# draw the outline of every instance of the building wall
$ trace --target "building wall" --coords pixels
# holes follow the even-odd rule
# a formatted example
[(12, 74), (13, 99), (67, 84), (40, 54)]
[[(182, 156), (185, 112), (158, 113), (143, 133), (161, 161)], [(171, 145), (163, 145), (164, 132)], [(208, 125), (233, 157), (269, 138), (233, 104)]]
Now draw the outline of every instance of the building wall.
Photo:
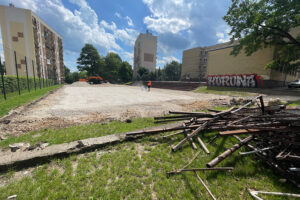
[(25, 56), (26, 56), (28, 71), (28, 75), (31, 76), (33, 75), (33, 70), (31, 62), (33, 59), (35, 62), (34, 52), (32, 52), (33, 47), (32, 42), (33, 44), (32, 33), (30, 28), (31, 21), (30, 19), (31, 11), (29, 10), (14, 8), (15, 7), (0, 6), (0, 20), (2, 35), (3, 46), (5, 59), (6, 73), (12, 75), (16, 75), (16, 71), (14, 51), (16, 51), (16, 53), (18, 72), (20, 76), (26, 76), (26, 72), (25, 67), (26, 69)]
[(188, 49), (190, 50), (185, 50), (183, 53), (182, 59), (182, 63), (181, 80), (186, 80), (205, 81), (206, 79), (207, 58), (207, 50), (206, 48), (198, 47), (199, 48)]
[(147, 68), (150, 72), (154, 72), (156, 68), (157, 47), (157, 36), (154, 36), (148, 32), (145, 34), (141, 33), (135, 42), (134, 51), (134, 71), (133, 76), (136, 77), (138, 69), (142, 66), (143, 67)]
[[(9, 6), (0, 6), (0, 21), (1, 29), (5, 60), (6, 72), (9, 75), (16, 75), (16, 70), (14, 52), (16, 50), (17, 64), (18, 72), (20, 76), (26, 76), (26, 68), (25, 55), (26, 57), (28, 70), (28, 74), (31, 78), (34, 72), (37, 77), (41, 76), (43, 78), (50, 78), (56, 80), (59, 84), (63, 79), (64, 75), (63, 62), (62, 41), (60, 36), (41, 19), (30, 10), (17, 8)], [(45, 41), (45, 32), (49, 32), (49, 36)]]
[(275, 70), (265, 69), (266, 65), (273, 60), (274, 48), (265, 48), (257, 51), (250, 56), (246, 56), (242, 50), (239, 55), (235, 56), (229, 55), (233, 47), (226, 48), (222, 47), (224, 48), (210, 50), (208, 54), (207, 83), (208, 85), (225, 86), (248, 87), (269, 87), (282, 86), (284, 81), (291, 81), (296, 79), (299, 77), (299, 73), (295, 73), (285, 74)]
[(251, 55), (253, 56), (247, 56), (242, 52), (237, 56), (229, 55), (233, 48), (225, 48), (218, 50), (213, 50), (208, 52), (208, 63), (207, 74), (210, 75), (233, 74), (245, 74), (245, 73), (249, 74), (254, 73), (262, 75), (266, 79), (270, 79), (270, 70), (264, 70), (264, 66), (273, 60), (273, 49), (269, 48), (267, 49), (259, 50)]

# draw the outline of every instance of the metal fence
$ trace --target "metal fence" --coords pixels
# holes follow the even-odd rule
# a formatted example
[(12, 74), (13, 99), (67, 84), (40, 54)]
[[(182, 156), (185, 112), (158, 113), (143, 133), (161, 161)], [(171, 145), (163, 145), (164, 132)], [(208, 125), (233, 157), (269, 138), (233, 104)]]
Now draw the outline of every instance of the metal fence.
[[(32, 59), (32, 61), (27, 60), (27, 56), (18, 55), (14, 50), (14, 65), (16, 71), (16, 75), (12, 76), (10, 75), (6, 75), (5, 63), (1, 61), (1, 55), (0, 58), (0, 65), (1, 83), (0, 81), (1, 88), (1, 92), (0, 99), (2, 99), (2, 95), (4, 100), (8, 100), (10, 96), (15, 96), (10, 94), (14, 93), (17, 93), (19, 96), (24, 93), (29, 93), (33, 91), (37, 91), (37, 90), (52, 86), (57, 84), (57, 83), (56, 79), (48, 78), (43, 78), (42, 75), (44, 73), (39, 64), (35, 63)], [(18, 64), (22, 64), (25, 65), (25, 76), (20, 76), (19, 69), (20, 68)], [(21, 59), (26, 62), (21, 63), (18, 63), (18, 59)], [(33, 64), (29, 67), (32, 67), (32, 69), (29, 69), (28, 62)], [(29, 75), (29, 70), (32, 72), (32, 76), (30, 78)], [(48, 75), (46, 76), (49, 76), (49, 72)], [(23, 73), (24, 75), (24, 70)]]

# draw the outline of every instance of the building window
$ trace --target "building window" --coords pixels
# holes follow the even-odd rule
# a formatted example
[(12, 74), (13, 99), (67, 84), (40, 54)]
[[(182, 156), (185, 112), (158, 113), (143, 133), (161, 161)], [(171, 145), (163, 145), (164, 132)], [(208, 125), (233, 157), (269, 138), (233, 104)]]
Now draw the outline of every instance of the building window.
[(149, 53), (144, 53), (144, 61), (149, 62), (153, 62), (154, 60), (154, 55)]
[(18, 37), (13, 36), (12, 39), (12, 41), (17, 42), (18, 41)]
[(24, 38), (24, 36), (23, 32), (18, 32), (18, 37)]

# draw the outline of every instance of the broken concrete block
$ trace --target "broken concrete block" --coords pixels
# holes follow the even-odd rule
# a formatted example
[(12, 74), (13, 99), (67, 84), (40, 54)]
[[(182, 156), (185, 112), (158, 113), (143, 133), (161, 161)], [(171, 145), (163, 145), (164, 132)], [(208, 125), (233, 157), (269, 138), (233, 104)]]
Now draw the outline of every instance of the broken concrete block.
[(10, 195), (7, 199), (9, 200), (18, 198), (17, 197), (17, 195), (13, 195), (11, 197)]
[(49, 146), (49, 143), (44, 143), (39, 146), (41, 147), (39, 148), (44, 149), (48, 146)]
[(29, 150), (30, 146), (30, 144), (28, 143), (18, 143), (14, 144), (8, 146), (10, 147), (12, 152), (16, 152), (17, 150), (24, 151)]
[(270, 99), (268, 103), (268, 107), (269, 106), (281, 105), (282, 103), (280, 99), (278, 98), (274, 99)]
[(0, 141), (3, 140), (8, 139), (6, 137), (2, 136), (0, 136)]

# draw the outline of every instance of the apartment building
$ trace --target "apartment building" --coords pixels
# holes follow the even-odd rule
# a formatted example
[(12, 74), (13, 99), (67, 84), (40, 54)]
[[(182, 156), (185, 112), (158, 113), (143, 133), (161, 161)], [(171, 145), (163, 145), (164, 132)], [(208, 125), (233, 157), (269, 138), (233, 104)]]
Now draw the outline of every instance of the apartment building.
[[(33, 12), (27, 9), (17, 8), (11, 4), (8, 6), (0, 6), (0, 25), (5, 62), (6, 74), (9, 75), (16, 75), (17, 71), (18, 71), (19, 76), (26, 76), (26, 63), (29, 76), (34, 76), (43, 78), (52, 79), (58, 83), (64, 82), (64, 71), (63, 48), (62, 40), (61, 36)], [(16, 59), (15, 57), (15, 53), (16, 51)]]
[[(183, 51), (181, 80), (200, 81), (206, 81), (208, 86), (246, 87), (266, 87), (264, 88), (282, 86), (286, 82), (300, 79), (300, 73), (295, 71), (287, 74), (276, 70), (267, 69), (264, 67), (274, 59), (274, 48), (266, 48), (258, 50), (250, 56), (247, 56), (243, 51), (236, 56), (230, 55), (230, 53), (234, 46), (238, 45), (238, 42), (232, 43), (228, 42), (206, 47), (199, 47)], [(298, 35), (300, 32), (300, 27), (291, 30), (290, 34), (294, 36)]]
[(133, 74), (134, 78), (137, 76), (137, 72), (140, 67), (144, 67), (148, 69), (150, 72), (154, 72), (156, 68), (157, 47), (157, 36), (154, 36), (147, 30), (145, 34), (141, 32), (135, 42), (134, 51), (134, 70)]

